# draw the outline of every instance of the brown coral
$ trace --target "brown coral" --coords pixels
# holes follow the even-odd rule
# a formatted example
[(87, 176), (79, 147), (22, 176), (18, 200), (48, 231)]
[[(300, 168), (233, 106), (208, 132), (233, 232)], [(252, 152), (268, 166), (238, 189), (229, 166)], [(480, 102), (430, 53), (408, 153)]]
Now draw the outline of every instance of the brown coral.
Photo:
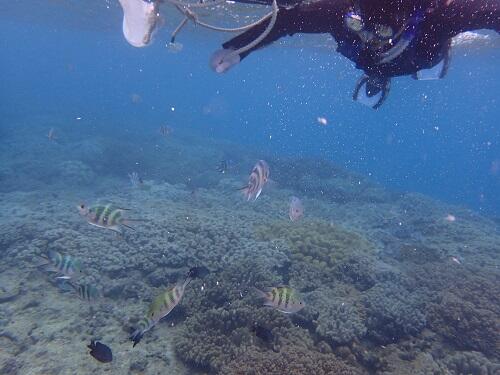
[(306, 374), (323, 375), (352, 375), (361, 374), (361, 372), (349, 366), (339, 359), (334, 354), (328, 353), (323, 353), (316, 351), (305, 351), (302, 347), (294, 345), (287, 345), (282, 347), (279, 352), (269, 351), (263, 351), (254, 347), (246, 351), (232, 361), (222, 367), (220, 374), (225, 375), (302, 375)]

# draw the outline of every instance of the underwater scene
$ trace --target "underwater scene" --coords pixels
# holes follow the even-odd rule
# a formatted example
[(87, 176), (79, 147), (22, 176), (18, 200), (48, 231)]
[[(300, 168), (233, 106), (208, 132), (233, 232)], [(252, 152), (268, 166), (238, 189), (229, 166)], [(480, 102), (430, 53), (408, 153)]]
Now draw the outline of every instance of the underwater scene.
[(500, 375), (500, 0), (233, 0), (29, 0), (11, 0), (0, 3), (0, 374), (37, 374), (406, 375)]

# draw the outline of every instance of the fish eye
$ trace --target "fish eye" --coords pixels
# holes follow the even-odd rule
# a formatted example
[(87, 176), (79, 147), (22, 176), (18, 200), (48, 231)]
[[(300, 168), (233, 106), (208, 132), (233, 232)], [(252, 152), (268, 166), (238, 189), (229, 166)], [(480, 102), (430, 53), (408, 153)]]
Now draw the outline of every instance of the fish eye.
[(82, 203), (80, 206), (81, 209), (84, 209), (85, 207), (84, 203), (83, 205)]

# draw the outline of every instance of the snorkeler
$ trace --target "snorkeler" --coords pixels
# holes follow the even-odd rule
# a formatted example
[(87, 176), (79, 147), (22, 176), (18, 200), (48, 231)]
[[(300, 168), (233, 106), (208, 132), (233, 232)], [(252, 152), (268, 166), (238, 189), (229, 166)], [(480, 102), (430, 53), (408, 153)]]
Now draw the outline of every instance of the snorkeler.
[[(357, 68), (364, 71), (354, 90), (353, 99), (373, 108), (378, 108), (385, 100), (389, 91), (391, 77), (409, 75), (416, 79), (437, 79), (445, 76), (449, 63), (451, 38), (462, 32), (480, 29), (490, 29), (500, 32), (500, 0), (319, 0), (300, 3), (292, 7), (280, 6), (274, 25), (267, 35), (258, 44), (235, 57), (232, 51), (242, 49), (263, 34), (269, 22), (263, 22), (223, 44), (223, 49), (214, 53), (210, 64), (216, 72), (223, 73), (238, 63), (253, 51), (263, 47), (284, 36), (299, 33), (330, 33), (338, 43), (337, 51), (354, 62)], [(257, 4), (265, 0), (256, 0)]]
[(224, 73), (251, 53), (283, 37), (301, 33), (330, 33), (337, 42), (337, 51), (355, 63), (357, 68), (363, 70), (364, 74), (357, 83), (353, 95), (353, 99), (372, 108), (380, 107), (388, 95), (391, 77), (409, 75), (418, 80), (443, 78), (449, 65), (451, 39), (459, 33), (480, 29), (489, 29), (500, 32), (500, 0), (314, 0), (310, 1), (296, 0), (233, 0), (237, 2), (272, 6), (272, 11), (260, 20), (250, 25), (237, 29), (222, 29), (205, 24), (198, 19), (194, 9), (226, 2), (217, 0), (195, 3), (182, 0), (157, 0), (150, 2), (142, 0), (119, 0), (124, 11), (123, 32), (128, 41), (134, 46), (146, 46), (151, 39), (151, 34), (157, 26), (159, 17), (158, 7), (160, 3), (170, 3), (186, 16), (172, 35), (171, 44), (177, 34), (188, 21), (217, 31), (245, 31), (222, 45), (223, 49), (216, 51), (210, 61), (211, 68), (218, 73)]

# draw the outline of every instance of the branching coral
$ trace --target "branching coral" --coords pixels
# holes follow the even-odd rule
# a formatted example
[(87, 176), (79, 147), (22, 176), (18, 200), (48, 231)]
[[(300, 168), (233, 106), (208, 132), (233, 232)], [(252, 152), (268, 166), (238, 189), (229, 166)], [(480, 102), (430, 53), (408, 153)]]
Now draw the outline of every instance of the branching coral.
[(346, 298), (339, 297), (334, 291), (325, 288), (321, 288), (307, 295), (307, 314), (311, 316), (313, 323), (316, 328), (316, 333), (332, 344), (337, 345), (348, 344), (354, 339), (363, 337), (367, 330), (363, 321), (363, 317), (358, 307), (354, 305), (352, 301)]
[(320, 286), (326, 282), (331, 282), (343, 277), (344, 270), (342, 265), (351, 261), (353, 252), (368, 257), (373, 254), (373, 247), (369, 242), (357, 233), (320, 221), (304, 222), (297, 226), (285, 221), (281, 221), (266, 225), (258, 226), (255, 230), (258, 239), (268, 241), (278, 239), (284, 240), (290, 250), (289, 256), (292, 263), (290, 270), (290, 278), (296, 280), (303, 287), (309, 289)]
[(426, 325), (426, 317), (424, 313), (424, 294), (415, 292), (411, 293), (404, 288), (395, 284), (386, 282), (378, 284), (364, 294), (363, 300), (366, 307), (367, 315), (368, 336), (381, 343), (388, 343), (397, 341), (404, 336), (418, 334)]
[(478, 352), (458, 352), (444, 359), (444, 363), (449, 371), (454, 375), (466, 375), (470, 374), (479, 375), (495, 375), (500, 373), (500, 363), (494, 363), (489, 360), (482, 354)]
[(476, 306), (469, 302), (458, 298), (450, 294), (446, 294), (440, 303), (432, 306), (430, 313), (431, 328), (453, 343), (456, 347), (467, 350), (477, 350), (489, 355), (498, 355), (500, 347), (500, 324), (498, 319), (498, 315), (482, 306)]
[(353, 375), (360, 374), (359, 371), (347, 365), (331, 353), (321, 353), (317, 351), (307, 350), (300, 346), (286, 345), (281, 347), (278, 352), (270, 351), (262, 351), (256, 348), (252, 348), (246, 351), (237, 357), (232, 361), (223, 366), (220, 372), (221, 375), (302, 375), (306, 374), (323, 375)]

